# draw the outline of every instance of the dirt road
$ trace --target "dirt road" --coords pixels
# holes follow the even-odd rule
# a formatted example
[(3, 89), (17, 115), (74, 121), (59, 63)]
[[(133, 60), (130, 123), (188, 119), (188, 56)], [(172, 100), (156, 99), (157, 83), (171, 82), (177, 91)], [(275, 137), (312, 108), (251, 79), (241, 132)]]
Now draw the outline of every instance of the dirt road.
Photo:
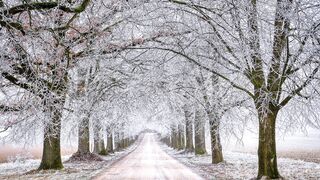
[(124, 158), (114, 164), (109, 168), (105, 172), (99, 176), (94, 179), (97, 180), (101, 180), (105, 179), (110, 180), (127, 180), (131, 179), (140, 180), (162, 179), (183, 180), (195, 180), (202, 179), (201, 177), (190, 170), (190, 169), (171, 157), (165, 152), (162, 150), (157, 141), (156, 135), (151, 133), (146, 133), (143, 138), (139, 146), (134, 151)]

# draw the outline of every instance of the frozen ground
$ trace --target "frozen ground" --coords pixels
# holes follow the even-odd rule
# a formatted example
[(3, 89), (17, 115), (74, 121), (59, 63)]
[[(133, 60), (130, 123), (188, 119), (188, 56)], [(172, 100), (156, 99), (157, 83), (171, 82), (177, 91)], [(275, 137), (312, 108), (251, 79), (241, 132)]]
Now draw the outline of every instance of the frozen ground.
[[(211, 164), (211, 156), (207, 155), (201, 156), (196, 156), (192, 154), (186, 154), (181, 151), (179, 153), (166, 145), (162, 145), (162, 148), (169, 154), (185, 164), (186, 165), (196, 170), (196, 171), (207, 179), (219, 179), (223, 180), (234, 179), (251, 179), (256, 177), (258, 168), (257, 165), (257, 155), (249, 154), (250, 153), (230, 152), (231, 151), (224, 152), (224, 156), (225, 162), (215, 165)], [(285, 179), (304, 180), (316, 180), (320, 179), (320, 163), (308, 162), (286, 158), (278, 158), (278, 164), (280, 173)]]
[[(89, 179), (92, 177), (97, 175), (111, 164), (116, 161), (123, 157), (127, 154), (135, 149), (138, 143), (136, 143), (125, 150), (106, 156), (102, 156), (105, 161), (87, 162), (64, 162), (64, 170), (52, 170), (48, 171), (32, 172), (40, 165), (40, 159), (18, 159), (12, 162), (0, 164), (0, 179), (25, 179), (48, 180), (53, 179), (51, 180), (75, 179), (80, 180), (85, 179)], [(63, 156), (63, 161), (66, 161), (70, 156)]]

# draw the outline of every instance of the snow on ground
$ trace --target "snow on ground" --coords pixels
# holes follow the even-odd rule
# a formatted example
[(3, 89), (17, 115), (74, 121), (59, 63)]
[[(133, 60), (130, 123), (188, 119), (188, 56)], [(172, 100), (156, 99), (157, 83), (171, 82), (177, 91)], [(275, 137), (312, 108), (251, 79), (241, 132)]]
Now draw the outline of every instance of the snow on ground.
[[(258, 161), (257, 155), (247, 153), (233, 152), (230, 151), (224, 152), (224, 156), (225, 162), (215, 165), (211, 164), (211, 155), (196, 156), (190, 153), (186, 154), (181, 151), (177, 151), (163, 144), (162, 146), (166, 152), (180, 161), (186, 165), (192, 168), (207, 179), (221, 179), (225, 180), (232, 179), (251, 179), (257, 176), (258, 169), (257, 165)], [(303, 180), (307, 179), (312, 180), (316, 180), (320, 179), (320, 163), (307, 162), (300, 160), (295, 160), (287, 158), (278, 158), (278, 167), (281, 175), (286, 179)]]
[[(7, 175), (10, 175), (18, 173), (26, 172), (37, 168), (37, 165), (38, 167), (40, 163), (40, 159), (26, 159), (20, 160), (22, 159), (18, 159), (16, 160), (11, 162), (5, 163), (1, 163), (0, 166), (0, 177)], [(67, 157), (63, 156), (63, 160), (67, 159), (65, 158)]]
[[(132, 151), (137, 147), (137, 143), (122, 151), (116, 152), (107, 156), (101, 156), (105, 161), (84, 162), (78, 163), (80, 162), (64, 162), (64, 169), (60, 170), (51, 170), (36, 172), (31, 171), (37, 169), (40, 164), (40, 159), (31, 159), (17, 160), (12, 162), (0, 164), (0, 179), (36, 179), (41, 180), (43, 179), (48, 180), (53, 179), (57, 180), (57, 179), (61, 180), (66, 179), (75, 179), (79, 180), (86, 179), (90, 179), (98, 174), (114, 162), (120, 159)], [(63, 156), (63, 161), (68, 160), (70, 156)]]

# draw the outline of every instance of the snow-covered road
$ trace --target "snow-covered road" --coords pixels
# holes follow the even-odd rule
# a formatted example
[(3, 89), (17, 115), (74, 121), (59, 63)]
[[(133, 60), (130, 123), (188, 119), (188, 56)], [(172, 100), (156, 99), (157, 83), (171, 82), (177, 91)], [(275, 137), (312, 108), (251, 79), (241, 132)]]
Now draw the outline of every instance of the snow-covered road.
[(139, 146), (130, 154), (114, 164), (99, 176), (94, 179), (98, 180), (107, 179), (114, 180), (119, 179), (137, 179), (141, 180), (160, 179), (189, 180), (187, 179), (193, 180), (202, 179), (201, 177), (193, 172), (187, 167), (171, 157), (167, 153), (163, 151), (159, 145), (155, 134), (150, 133), (146, 133), (143, 138)]

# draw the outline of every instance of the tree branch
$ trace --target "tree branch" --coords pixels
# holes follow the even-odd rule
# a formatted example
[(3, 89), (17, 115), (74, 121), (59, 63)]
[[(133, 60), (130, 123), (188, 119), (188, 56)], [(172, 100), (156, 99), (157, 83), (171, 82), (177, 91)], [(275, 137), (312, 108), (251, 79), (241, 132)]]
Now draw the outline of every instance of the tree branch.
[[(13, 15), (24, 12), (25, 11), (36, 10), (40, 10), (56, 8), (56, 7), (61, 10), (68, 13), (79, 13), (83, 12), (88, 5), (90, 1), (91, 0), (83, 0), (81, 4), (79, 6), (72, 8), (64, 6), (59, 5), (59, 3), (58, 1), (52, 2), (36, 2), (18, 5), (2, 11), (2, 13), (0, 13), (0, 15), (2, 14), (5, 16), (9, 15)], [(0, 16), (1, 19), (3, 17), (1, 16)]]
[(280, 104), (279, 103), (280, 108), (284, 106), (296, 95), (300, 94), (300, 93), (305, 87), (309, 85), (314, 78), (318, 71), (319, 71), (320, 65), (318, 65), (308, 77), (304, 82), (304, 83), (291, 92), (287, 97), (282, 100)]
[(12, 107), (4, 105), (0, 105), (0, 111), (5, 112), (16, 112), (21, 110), (23, 108), (19, 107)]
[(34, 94), (39, 96), (42, 99), (45, 97), (41, 94), (40, 94), (31, 86), (29, 84), (20, 82), (19, 80), (12, 75), (7, 72), (2, 72), (1, 75), (6, 79), (13, 84), (30, 92)]
[(251, 97), (254, 98), (254, 95), (248, 90), (243, 87), (242, 87), (231, 80), (225, 76), (212, 69), (207, 67), (208, 66), (202, 65), (202, 64), (198, 62), (194, 59), (181, 52), (169, 48), (153, 47), (148, 47), (144, 48), (129, 48), (132, 49), (156, 49), (160, 50), (169, 51), (179, 55), (185, 58), (190, 62), (193, 63), (201, 68), (214, 74), (218, 76), (228, 82), (232, 86), (237, 89), (242, 91), (246, 93)]

